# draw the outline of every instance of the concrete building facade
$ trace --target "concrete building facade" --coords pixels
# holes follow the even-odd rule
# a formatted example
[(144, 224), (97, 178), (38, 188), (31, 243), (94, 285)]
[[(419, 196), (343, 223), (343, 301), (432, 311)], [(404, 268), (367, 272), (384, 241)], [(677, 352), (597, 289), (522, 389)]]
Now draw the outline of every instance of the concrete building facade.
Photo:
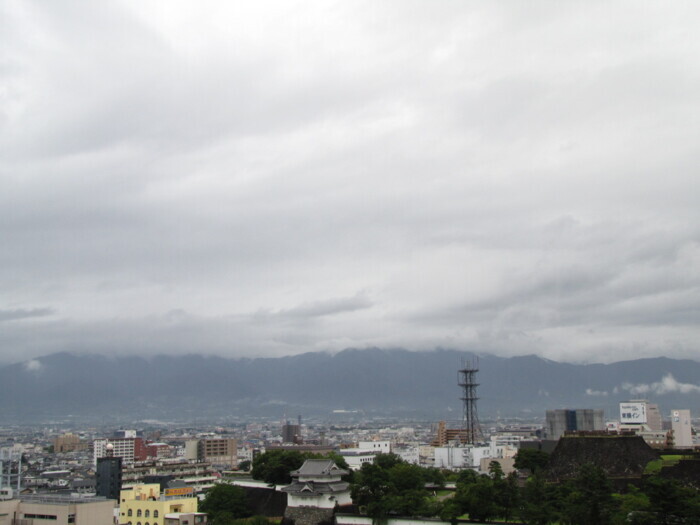
[(102, 498), (94, 498), (74, 497), (58, 495), (31, 495), (0, 502), (0, 525), (31, 524), (49, 523), (57, 525), (112, 525), (114, 521), (115, 500), (109, 500)]
[(79, 451), (88, 449), (88, 443), (80, 439), (80, 437), (71, 433), (67, 433), (57, 437), (53, 441), (54, 452), (58, 453)]
[(122, 458), (118, 457), (106, 457), (97, 459), (96, 471), (96, 495), (115, 500), (119, 499), (122, 481)]
[(114, 457), (118, 457), (122, 458), (124, 464), (132, 464), (137, 461), (145, 461), (147, 458), (147, 451), (142, 438), (136, 437), (129, 437), (127, 438), (108, 438), (97, 439), (93, 441), (93, 457), (95, 465), (97, 464), (97, 459), (108, 456), (108, 445), (112, 445), (111, 453)]
[(215, 465), (222, 465), (228, 468), (235, 468), (238, 464), (238, 449), (236, 440), (229, 438), (206, 438), (208, 439), (187, 440), (185, 443), (185, 459), (190, 460), (205, 461)]
[(685, 449), (693, 448), (694, 444), (693, 445), (691, 418), (690, 410), (686, 409), (674, 409), (671, 413), (671, 422), (673, 437), (674, 448)]
[(143, 525), (147, 522), (151, 525), (164, 525), (167, 514), (190, 513), (197, 513), (198, 507), (198, 500), (194, 495), (192, 489), (188, 487), (180, 489), (167, 489), (161, 493), (159, 483), (138, 485), (121, 491), (119, 503), (119, 525), (126, 525)]
[(556, 409), (556, 410), (546, 410), (546, 438), (550, 440), (557, 440), (567, 432), (578, 431), (598, 431), (605, 430), (605, 424), (603, 410), (587, 409)]

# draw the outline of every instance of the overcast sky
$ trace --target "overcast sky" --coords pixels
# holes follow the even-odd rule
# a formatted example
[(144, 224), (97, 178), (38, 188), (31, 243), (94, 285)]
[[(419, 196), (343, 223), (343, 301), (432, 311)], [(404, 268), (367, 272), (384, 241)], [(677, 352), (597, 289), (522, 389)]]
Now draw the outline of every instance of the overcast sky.
[(102, 2), (5, 0), (0, 6), (0, 362), (16, 361), (63, 350), (122, 354), (199, 353), (233, 356), (273, 356), (355, 347), (456, 348), (506, 356), (533, 353), (557, 360), (607, 362), (645, 356), (698, 357), (700, 339), (700, 2), (496, 2), (488, 1), (252, 2)]

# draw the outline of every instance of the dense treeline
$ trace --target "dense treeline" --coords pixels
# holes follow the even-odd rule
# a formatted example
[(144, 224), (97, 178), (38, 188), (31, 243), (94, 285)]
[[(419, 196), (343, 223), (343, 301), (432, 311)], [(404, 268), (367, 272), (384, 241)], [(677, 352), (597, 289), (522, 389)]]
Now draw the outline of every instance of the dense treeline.
[(700, 496), (697, 491), (656, 475), (646, 478), (640, 489), (632, 487), (623, 494), (614, 493), (610, 482), (602, 469), (591, 465), (583, 465), (574, 479), (563, 483), (546, 483), (542, 474), (546, 461), (546, 454), (525, 452), (516, 461), (516, 465), (532, 473), (523, 486), (515, 473), (504, 475), (499, 462), (490, 463), (489, 474), (479, 474), (468, 469), (457, 474), (455, 494), (442, 500), (434, 496), (434, 487), (443, 483), (446, 475), (453, 479), (453, 474), (407, 464), (396, 456), (390, 454), (377, 457), (375, 464), (365, 464), (355, 476), (353, 484), (353, 500), (364, 513), (379, 520), (392, 516), (411, 516), (436, 517), (455, 523), (459, 518), (480, 522), (501, 521), (520, 522), (530, 525), (620, 525), (624, 524), (641, 525), (700, 524)]
[(352, 478), (352, 473), (343, 457), (334, 453), (323, 455), (305, 452), (281, 450), (270, 450), (258, 456), (253, 460), (251, 473), (253, 478), (271, 484), (282, 485), (291, 483), (292, 479), (290, 473), (300, 468), (306, 459), (332, 459), (338, 467), (349, 471), (348, 480)]
[[(364, 464), (360, 470), (349, 474), (353, 501), (363, 513), (380, 522), (392, 516), (423, 517), (436, 517), (455, 523), (459, 519), (480, 522), (502, 521), (519, 522), (529, 525), (645, 525), (700, 524), (700, 496), (698, 491), (656, 474), (645, 479), (639, 488), (631, 487), (624, 493), (615, 493), (603, 470), (592, 465), (582, 465), (574, 479), (561, 483), (547, 483), (544, 477), (548, 455), (538, 451), (520, 450), (514, 465), (522, 472), (526, 472), (531, 476), (524, 482), (514, 473), (505, 476), (498, 462), (491, 462), (488, 475), (469, 470), (458, 473), (408, 464), (395, 454), (379, 454), (373, 464)], [(269, 483), (282, 484), (292, 482), (288, 472), (298, 469), (306, 459), (322, 457), (290, 451), (271, 451), (257, 457), (253, 463), (253, 476)], [(226, 513), (214, 522), (228, 523), (229, 519), (251, 516), (239, 494), (231, 492), (225, 499), (216, 493), (208, 494), (203, 507)], [(348, 469), (342, 457), (332, 454), (331, 458), (342, 468)], [(452, 493), (442, 489), (447, 481), (455, 482), (455, 489)]]
[(425, 486), (444, 486), (445, 476), (437, 469), (424, 468), (407, 463), (395, 454), (378, 454), (374, 463), (366, 463), (354, 476), (352, 484), (352, 498), (354, 503), (359, 506), (361, 511), (377, 519), (382, 519), (391, 515), (432, 517), (440, 513), (440, 505)]

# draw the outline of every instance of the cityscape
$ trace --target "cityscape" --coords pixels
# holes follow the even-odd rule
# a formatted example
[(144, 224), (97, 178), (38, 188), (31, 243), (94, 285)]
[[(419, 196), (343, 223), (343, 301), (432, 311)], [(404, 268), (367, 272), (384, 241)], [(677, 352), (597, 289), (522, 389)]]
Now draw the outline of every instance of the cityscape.
[(507, 0), (204, 0), (6, 0), (0, 3), (0, 525), (700, 525), (700, 30), (700, 2)]
[[(553, 487), (576, 482), (582, 469), (595, 468), (619, 487), (642, 486), (652, 480), (696, 490), (699, 440), (689, 408), (663, 407), (644, 398), (621, 402), (615, 414), (592, 408), (550, 409), (529, 419), (479, 417), (479, 359), (462, 358), (454, 388), (462, 407), (462, 418), (450, 421), (390, 420), (339, 410), (334, 421), (283, 414), (276, 420), (259, 417), (237, 422), (198, 425), (140, 421), (138, 427), (129, 429), (106, 426), (68, 427), (64, 424), (18, 425), (0, 428), (0, 519), (0, 523), (24, 525), (49, 520), (59, 523), (132, 524), (230, 523), (254, 515), (258, 521), (319, 525), (329, 523), (356, 525), (365, 516), (396, 521), (438, 517), (481, 523), (496, 519), (514, 523), (546, 523), (569, 519), (566, 507), (544, 517), (525, 506), (526, 491), (509, 506), (499, 505), (498, 483), (511, 482), (523, 492), (541, 476)], [(402, 472), (402, 481), (419, 474), (420, 505), (397, 507), (396, 501), (376, 506), (385, 496), (362, 494), (362, 481), (387, 465)], [(492, 494), (461, 502), (466, 482), (478, 486), (478, 475), (490, 482)], [(647, 522), (660, 523), (677, 515), (655, 509), (650, 501), (638, 512)], [(621, 507), (612, 504), (587, 519), (610, 524)], [(215, 505), (213, 493), (232, 487), (241, 492), (222, 495)], [(692, 507), (677, 516), (695, 519)]]

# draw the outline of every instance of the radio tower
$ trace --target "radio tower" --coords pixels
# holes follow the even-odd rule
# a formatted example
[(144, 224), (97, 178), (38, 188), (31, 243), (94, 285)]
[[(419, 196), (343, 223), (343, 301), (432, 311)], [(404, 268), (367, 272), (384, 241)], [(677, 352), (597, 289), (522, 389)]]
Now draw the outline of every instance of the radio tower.
[(461, 399), (463, 402), (463, 426), (467, 444), (476, 444), (479, 440), (483, 440), (483, 436), (478, 419), (477, 406), (477, 400), (476, 389), (478, 385), (476, 382), (476, 374), (478, 371), (478, 358), (476, 357), (472, 360), (462, 359), (462, 367), (459, 371), (459, 385), (463, 390), (463, 395)]

